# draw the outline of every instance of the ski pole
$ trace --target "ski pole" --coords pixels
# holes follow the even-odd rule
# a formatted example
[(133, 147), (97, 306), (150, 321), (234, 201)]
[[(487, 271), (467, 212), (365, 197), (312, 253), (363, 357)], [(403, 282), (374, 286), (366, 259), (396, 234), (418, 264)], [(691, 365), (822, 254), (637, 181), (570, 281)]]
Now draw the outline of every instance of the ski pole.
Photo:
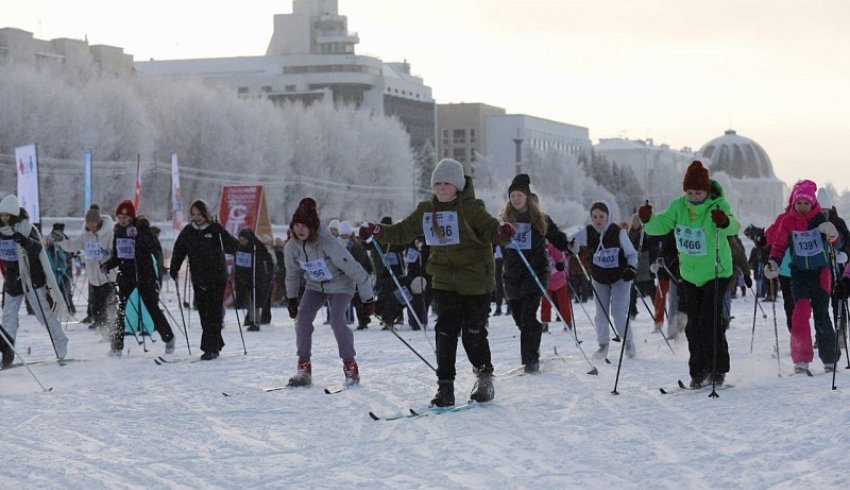
[[(635, 291), (645, 307), (650, 316), (653, 320), (653, 322), (657, 323), (654, 313), (649, 307), (643, 294), (633, 281), (632, 283), (632, 287)], [(664, 334), (663, 329), (658, 330), (671, 352), (675, 356), (676, 354), (666, 335)]]
[[(47, 330), (57, 359), (60, 359), (53, 335), (50, 329), (46, 315), (37, 289), (36, 289), (30, 284), (30, 289), (35, 297), (41, 316), (40, 320), (44, 325)], [(23, 255), (26, 260), (23, 261), (27, 271), (27, 276), (31, 278), (32, 277), (29, 259), (25, 249), (20, 244), (16, 244), (19, 248), (18, 253)], [(23, 284), (25, 292), (27, 288), (27, 284)], [(45, 293), (47, 290), (47, 285), (43, 286)]]
[[(232, 282), (231, 292), (231, 296), (233, 303), (239, 331), (241, 340), (243, 347), (243, 355), (247, 355), (247, 351), (244, 339), (241, 322), (240, 321), (235, 292), (236, 285), (235, 278)], [(224, 255), (226, 253), (224, 248), (222, 235), (219, 232), (219, 237), (221, 250)]]
[(188, 338), (188, 328), (183, 310), (183, 304), (180, 295), (180, 289), (178, 280), (174, 278), (175, 285), (175, 289), (177, 296), (178, 302), (178, 306), (181, 316), (181, 320), (183, 325), (183, 329), (187, 344), (187, 348), (191, 356), (191, 349), (190, 344)]
[[(406, 305), (412, 312), (413, 308), (407, 295), (402, 287), (390, 265), (386, 256), (377, 240), (371, 239), (371, 241), (381, 260), (405, 302)], [(434, 352), (436, 353), (436, 347), (431, 342), (430, 338), (428, 336), (424, 326), (419, 318), (419, 314), (414, 314), (414, 318), (428, 341)], [(388, 330), (393, 331), (392, 324)]]
[(842, 300), (843, 307), (842, 314), (843, 312), (841, 328), (844, 346), (845, 348), (845, 355), (847, 359), (848, 364), (844, 369), (850, 369), (850, 352), (848, 352), (847, 330), (847, 326), (848, 304), (847, 299)]
[[(542, 284), (538, 276), (534, 271), (524, 254), (522, 252), (518, 243), (515, 238), (511, 238), (512, 248), (516, 251), (519, 256), (545, 298), (552, 304), (554, 303), (548, 294), (545, 288)], [(594, 375), (598, 375), (598, 369), (594, 366), (581, 347), (576, 337), (574, 340), (577, 348), (592, 369), (586, 374)], [(563, 323), (566, 324), (558, 308), (553, 308), (553, 309)]]
[(753, 293), (754, 297), (753, 317), (752, 326), (751, 340), (750, 353), (752, 354), (753, 352), (754, 338), (756, 322), (756, 311), (758, 304), (758, 298), (755, 292), (750, 288)]
[[(627, 315), (623, 334), (624, 340), (621, 345), (621, 349), (619, 357), (617, 370), (614, 387), (611, 393), (615, 395), (619, 395), (617, 388), (623, 360), (624, 353), (626, 348), (626, 344), (629, 342), (628, 337), (631, 315)], [(645, 236), (645, 227), (641, 226), (639, 241), (637, 252), (637, 259), (639, 262)], [(650, 316), (654, 319), (654, 315), (650, 312)], [(644, 300), (644, 305), (649, 309)], [(632, 287), (634, 287), (634, 281), (632, 281)], [(649, 202), (647, 199), (646, 203), (648, 206)], [(632, 346), (633, 350), (636, 347)]]
[(775, 344), (777, 363), (777, 367), (778, 371), (777, 373), (778, 377), (782, 377), (781, 372), (780, 356), (779, 352), (778, 331), (776, 315), (776, 302), (778, 298), (776, 287), (776, 280), (772, 279), (768, 281), (768, 287), (770, 294), (774, 299), (772, 303), (772, 312), (773, 322), (775, 337)]
[[(576, 297), (577, 301), (576, 301), (579, 306), (582, 310), (589, 322), (591, 326), (595, 328), (594, 326), (595, 324), (593, 320), (587, 311), (584, 307), (581, 301), (579, 301), (579, 296), (573, 287), (568, 280), (568, 284), (570, 289)], [(575, 320), (575, 315), (573, 314), (574, 322)], [(572, 303), (570, 303), (570, 307), (572, 308)], [(574, 330), (575, 332), (575, 325)]]
[(2, 340), (10, 347), (17, 357), (21, 359), (22, 364), (40, 387), (43, 392), (53, 391), (53, 387), (46, 388), (45, 387), (31, 369), (25, 359), (16, 349), (13, 343), (2, 328), (0, 328), (0, 336), (2, 336)]
[[(167, 306), (164, 302), (161, 297), (158, 298), (159, 302), (163, 309), (171, 319), (177, 327), (178, 330), (182, 330), (185, 336), (186, 336), (187, 346), (190, 356), (191, 354), (191, 350), (189, 346), (188, 338), (187, 333), (185, 329), (185, 321), (182, 326), (178, 323), (173, 315)], [(182, 315), (182, 308), (181, 310), (181, 317)]]
[[(568, 294), (568, 306), (570, 315), (573, 321), (572, 330), (575, 340), (580, 345), (583, 341), (579, 340), (577, 334), (577, 324), (576, 317), (574, 313), (574, 309), (572, 303), (572, 295)], [(572, 291), (572, 287), (569, 282), (569, 279), (567, 279), (567, 284), (568, 288)]]
[[(712, 370), (712, 391), (709, 395), (710, 398), (718, 398), (719, 396), (716, 390), (717, 358), (718, 317), (719, 297), (719, 278), (720, 256), (719, 252), (720, 234), (716, 224), (715, 226), (715, 247), (714, 282), (713, 287), (714, 291), (713, 306), (713, 343)], [(718, 205), (715, 209), (719, 209)]]
[[(835, 384), (838, 360), (840, 353), (840, 347), (838, 341), (838, 334), (836, 328), (834, 332), (835, 338), (833, 348), (833, 355), (834, 357), (832, 379), (832, 390), (837, 390), (836, 384)], [(835, 258), (835, 250), (830, 241), (826, 239), (829, 249), (829, 257), (833, 279), (833, 287), (839, 278), (837, 264)], [(837, 322), (840, 314), (841, 304), (843, 303), (839, 303), (839, 308), (835, 312), (835, 326), (838, 326)]]

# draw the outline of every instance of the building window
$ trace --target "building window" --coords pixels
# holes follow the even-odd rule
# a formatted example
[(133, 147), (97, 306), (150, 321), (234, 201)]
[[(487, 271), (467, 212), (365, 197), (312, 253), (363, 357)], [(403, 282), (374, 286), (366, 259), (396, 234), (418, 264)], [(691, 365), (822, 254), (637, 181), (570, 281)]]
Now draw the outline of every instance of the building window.
[(475, 143), (476, 139), (476, 133), (474, 128), (470, 128), (469, 131), (469, 139), (470, 143)]
[(448, 149), (444, 149), (443, 152), (443, 157), (448, 157), (449, 155), (449, 153)]
[(453, 151), (453, 158), (458, 161), (461, 162), (465, 162), (466, 153), (466, 149), (464, 148), (454, 148)]
[(242, 95), (245, 94), (249, 93), (249, 88), (247, 87), (238, 87), (238, 94)]
[(296, 85), (286, 85), (284, 89), (288, 92), (295, 92), (296, 90)]
[(262, 92), (265, 93), (270, 93), (272, 90), (272, 86), (263, 86), (262, 88)]
[(454, 129), (453, 132), (453, 144), (458, 145), (464, 145), (466, 142), (466, 131), (463, 129)]

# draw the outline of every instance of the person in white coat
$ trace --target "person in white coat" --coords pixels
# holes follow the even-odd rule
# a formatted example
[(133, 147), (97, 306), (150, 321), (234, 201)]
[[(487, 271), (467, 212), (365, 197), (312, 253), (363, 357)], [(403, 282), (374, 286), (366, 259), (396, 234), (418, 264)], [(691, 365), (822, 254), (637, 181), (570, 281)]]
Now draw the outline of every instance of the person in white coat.
[(595, 325), (599, 347), (593, 357), (599, 359), (607, 357), (610, 336), (609, 323), (611, 318), (618, 334), (626, 343), (626, 354), (631, 358), (636, 354), (632, 328), (625, 336), (625, 328), (628, 316), (631, 285), (635, 277), (638, 255), (626, 231), (618, 226), (611, 205), (605, 201), (594, 202), (590, 209), (591, 223), (574, 235), (571, 251), (577, 254), (581, 246), (585, 246), (592, 259), (591, 272), (592, 283), (597, 300), (596, 307)]
[(114, 226), (114, 222), (110, 216), (101, 214), (99, 205), (93, 204), (87, 212), (82, 232), (76, 237), (56, 242), (58, 246), (67, 252), (73, 253), (82, 252), (86, 273), (86, 277), (89, 283), (89, 302), (93, 321), (90, 328), (99, 328), (111, 331), (111, 327), (117, 318), (117, 302), (115, 294), (116, 269), (105, 273), (101, 270), (101, 266), (111, 255)]

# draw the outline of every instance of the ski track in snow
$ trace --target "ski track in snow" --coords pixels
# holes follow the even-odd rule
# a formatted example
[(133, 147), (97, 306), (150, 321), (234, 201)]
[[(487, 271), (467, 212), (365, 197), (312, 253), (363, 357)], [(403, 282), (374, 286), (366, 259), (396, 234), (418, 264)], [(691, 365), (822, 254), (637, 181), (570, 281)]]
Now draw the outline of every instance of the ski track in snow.
[[(317, 318), (313, 346), (314, 387), (265, 392), (264, 388), (284, 386), (295, 366), (294, 328), (284, 309), (273, 309), (274, 324), (257, 333), (243, 332), (249, 353), (245, 357), (232, 310), (228, 311), (223, 356), (216, 361), (157, 365), (151, 359), (162, 354), (163, 342), (148, 343), (148, 353), (127, 336), (124, 358), (107, 358), (108, 344), (84, 325), (68, 324), (69, 357), (91, 362), (31, 366), (44, 385), (55, 389), (44, 394), (23, 368), (0, 372), (0, 407), (4, 425), (0, 448), (0, 488), (241, 488), (245, 487), (372, 488), (755, 488), (844, 487), (839, 473), (850, 438), (850, 374), (842, 357), (835, 392), (819, 361), (811, 363), (815, 377), (787, 376), (791, 366), (782, 308), (777, 308), (783, 377), (777, 377), (772, 319), (758, 319), (754, 354), (749, 353), (753, 299), (733, 301), (733, 325), (728, 334), (733, 364), (727, 381), (736, 386), (710, 400), (709, 390), (661, 396), (657, 388), (675, 388), (677, 379), (687, 380), (687, 341), (672, 342), (678, 354), (674, 358), (643, 311), (631, 325), (637, 335), (638, 358), (624, 360), (616, 397), (612, 394), (620, 349), (613, 350), (610, 364), (594, 360), (600, 376), (586, 375), (590, 367), (557, 322), (542, 339), (542, 357), (553, 357), (555, 346), (561, 358), (545, 360), (541, 374), (496, 378), (496, 400), (464, 412), (373, 422), (367, 412), (385, 416), (425, 407), (436, 389), (434, 373), (393, 336), (376, 328), (354, 332), (363, 385), (329, 396), (322, 389), (343, 381), (332, 331)], [(491, 317), (490, 340), (497, 374), (519, 365), (519, 333), (509, 317)], [(30, 361), (50, 359), (53, 351), (44, 328), (24, 312), (17, 345)], [(464, 403), (475, 379), (460, 345), (455, 398)], [(403, 328), (401, 335), (434, 365), (434, 354), (424, 334)], [(579, 317), (578, 332), (588, 355), (595, 350), (595, 335), (585, 319)], [(200, 327), (194, 311), (189, 332), (193, 356), (199, 355)], [(178, 329), (178, 357), (188, 356), (183, 335)], [(163, 293), (167, 306), (176, 311), (174, 290)]]

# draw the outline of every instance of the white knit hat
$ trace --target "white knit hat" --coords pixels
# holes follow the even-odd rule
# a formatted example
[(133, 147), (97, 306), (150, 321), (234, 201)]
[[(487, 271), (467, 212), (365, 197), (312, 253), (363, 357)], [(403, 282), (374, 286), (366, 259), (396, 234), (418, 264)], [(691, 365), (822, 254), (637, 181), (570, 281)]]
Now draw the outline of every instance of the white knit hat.
[(451, 184), (459, 190), (457, 191), (463, 191), (465, 187), (465, 180), (463, 167), (461, 163), (453, 159), (445, 158), (438, 163), (432, 173), (431, 180), (431, 187), (438, 183), (447, 183)]
[(328, 225), (328, 229), (335, 229), (339, 230), (340, 222), (338, 219), (331, 219)]
[(344, 221), (340, 222), (338, 230), (340, 235), (351, 235), (353, 230), (350, 222), (346, 220), (347, 221)]
[(14, 194), (10, 194), (3, 198), (0, 202), (0, 213), (8, 214), (14, 216), (19, 216), (20, 212), (20, 206), (19, 202), (17, 198)]

